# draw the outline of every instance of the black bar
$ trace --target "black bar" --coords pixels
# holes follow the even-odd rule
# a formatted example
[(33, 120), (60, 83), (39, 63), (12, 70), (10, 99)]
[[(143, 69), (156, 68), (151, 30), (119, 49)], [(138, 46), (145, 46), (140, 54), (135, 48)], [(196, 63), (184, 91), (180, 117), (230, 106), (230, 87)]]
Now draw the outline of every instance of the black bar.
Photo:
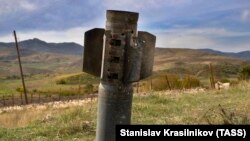
[(142, 140), (164, 141), (168, 140), (168, 141), (181, 139), (190, 140), (188, 139), (197, 140), (207, 139), (212, 140), (218, 140), (222, 141), (232, 139), (232, 140), (243, 141), (249, 141), (250, 139), (250, 125), (117, 125), (116, 128), (116, 141)]

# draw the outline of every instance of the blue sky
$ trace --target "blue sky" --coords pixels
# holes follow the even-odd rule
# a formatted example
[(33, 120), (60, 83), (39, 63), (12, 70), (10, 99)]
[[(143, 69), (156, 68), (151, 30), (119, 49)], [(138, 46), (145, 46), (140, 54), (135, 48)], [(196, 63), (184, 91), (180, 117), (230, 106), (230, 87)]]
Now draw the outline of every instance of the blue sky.
[(139, 16), (138, 29), (150, 32), (157, 36), (157, 47), (184, 48), (207, 48), (230, 52), (231, 51), (236, 52), (246, 50), (250, 50), (250, 0), (0, 0), (0, 42), (13, 42), (12, 30), (16, 29), (19, 40), (24, 40), (32, 38), (38, 38), (50, 42), (75, 42), (83, 45), (83, 40), (84, 32), (92, 28), (105, 26), (105, 13), (107, 9), (122, 10), (139, 12)]

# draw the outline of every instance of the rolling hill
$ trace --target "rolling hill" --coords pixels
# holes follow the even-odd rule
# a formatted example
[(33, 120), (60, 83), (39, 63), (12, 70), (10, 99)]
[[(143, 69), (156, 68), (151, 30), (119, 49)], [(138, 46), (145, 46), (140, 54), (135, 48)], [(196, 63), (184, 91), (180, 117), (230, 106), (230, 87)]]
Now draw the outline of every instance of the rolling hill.
[[(172, 73), (185, 73), (194, 75), (201, 74), (207, 70), (207, 64), (212, 63), (215, 67), (218, 75), (225, 74), (232, 75), (236, 75), (240, 67), (250, 61), (247, 61), (250, 51), (243, 52), (237, 53), (225, 53), (217, 51), (207, 49), (199, 50), (192, 49), (162, 48), (155, 48), (155, 56), (154, 71), (166, 71)], [(75, 43), (48, 43), (35, 38), (28, 40), (23, 41), (19, 42), (24, 71), (26, 75), (30, 75), (42, 73), (69, 72), (77, 72), (81, 71), (82, 61), (82, 57), (83, 47)], [(0, 43), (0, 77), (3, 76), (19, 75), (16, 53), (15, 44), (13, 43)]]
[(208, 66), (210, 63), (213, 64), (215, 70), (215, 74), (219, 76), (222, 76), (237, 75), (238, 71), (239, 71), (240, 67), (248, 63), (249, 63), (249, 61), (238, 58), (226, 56), (204, 51), (192, 49), (162, 48), (156, 48), (155, 53), (155, 57), (154, 70), (157, 71), (166, 71), (172, 73), (184, 74), (199, 75), (203, 75), (207, 76), (208, 74)]
[(243, 51), (235, 53), (233, 52), (223, 52), (210, 49), (199, 49), (200, 51), (209, 52), (213, 54), (221, 55), (225, 56), (234, 57), (246, 60), (250, 60), (250, 51)]
[[(19, 42), (20, 49), (21, 48), (24, 54), (26, 51), (43, 52), (54, 53), (58, 53), (70, 55), (82, 55), (82, 48), (84, 48), (80, 45), (72, 42), (68, 43), (48, 43), (44, 41), (40, 40), (36, 38), (32, 39), (26, 40)], [(0, 49), (4, 49), (15, 48), (15, 43), (11, 42), (12, 43), (0, 43)]]
[[(71, 66), (72, 62), (80, 62), (82, 57), (83, 47), (75, 43), (48, 43), (35, 38), (33, 39), (27, 40), (19, 42), (21, 58), (23, 64), (23, 68), (26, 75), (30, 75), (42, 73), (64, 72), (67, 71), (77, 70), (81, 68), (79, 65)], [(0, 77), (7, 76), (15, 75), (19, 75), (19, 71), (15, 45), (14, 43), (0, 43)]]

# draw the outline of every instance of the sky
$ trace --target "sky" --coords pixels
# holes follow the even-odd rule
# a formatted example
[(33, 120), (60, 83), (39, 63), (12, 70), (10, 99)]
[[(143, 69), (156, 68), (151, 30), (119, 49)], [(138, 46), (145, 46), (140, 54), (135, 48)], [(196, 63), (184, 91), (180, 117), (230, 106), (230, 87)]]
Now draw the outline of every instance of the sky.
[(188, 48), (199, 49), (206, 48), (229, 52), (237, 52), (246, 50), (250, 50), (250, 0), (0, 0), (0, 42), (13, 42), (14, 40), (12, 33), (14, 29), (17, 31), (18, 39), (21, 40), (36, 38), (49, 42), (75, 42), (83, 46), (84, 32), (90, 29), (97, 27), (104, 28), (106, 19), (105, 15), (107, 10), (119, 10), (130, 11), (139, 13), (138, 30), (147, 31), (157, 36), (156, 46), (168, 48)]

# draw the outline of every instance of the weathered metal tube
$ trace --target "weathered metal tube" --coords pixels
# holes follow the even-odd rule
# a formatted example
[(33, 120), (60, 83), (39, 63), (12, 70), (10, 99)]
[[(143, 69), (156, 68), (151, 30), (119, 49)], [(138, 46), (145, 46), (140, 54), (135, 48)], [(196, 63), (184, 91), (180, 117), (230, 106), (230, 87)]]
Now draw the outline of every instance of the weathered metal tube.
[(106, 19), (106, 30), (111, 30), (113, 34), (114, 33), (123, 33), (129, 31), (136, 34), (137, 32), (137, 23), (139, 15), (138, 13), (125, 11), (107, 10)]
[(128, 124), (130, 123), (131, 115), (133, 91), (132, 86), (131, 84), (118, 87), (114, 85), (106, 84), (105, 82), (101, 82), (99, 86), (98, 107), (97, 131), (96, 140), (99, 141), (115, 141), (115, 126), (118, 124)]
[(132, 103), (133, 91), (132, 82), (129, 81), (136, 76), (137, 81), (140, 76), (140, 72), (136, 66), (129, 67), (132, 63), (139, 64), (141, 62), (134, 63), (141, 60), (132, 56), (139, 54), (140, 57), (142, 53), (135, 53), (136, 49), (133, 39), (136, 39), (137, 35), (137, 27), (138, 13), (122, 11), (107, 10), (107, 16), (103, 52), (102, 61), (101, 82), (99, 86), (98, 107), (97, 129), (96, 138), (97, 141), (115, 141), (115, 126), (118, 124), (130, 124), (131, 116)]
[(105, 29), (99, 28), (95, 28), (85, 32), (84, 43), (84, 48), (83, 71), (101, 78), (101, 82), (99, 86), (98, 107), (97, 120), (96, 141), (115, 141), (115, 128), (117, 124), (130, 124), (132, 104), (133, 90), (132, 83), (148, 77), (152, 74), (154, 58), (154, 52), (156, 37), (148, 32), (142, 31), (137, 32), (137, 23), (139, 14), (134, 12), (123, 11), (107, 10), (106, 17), (106, 25)]

